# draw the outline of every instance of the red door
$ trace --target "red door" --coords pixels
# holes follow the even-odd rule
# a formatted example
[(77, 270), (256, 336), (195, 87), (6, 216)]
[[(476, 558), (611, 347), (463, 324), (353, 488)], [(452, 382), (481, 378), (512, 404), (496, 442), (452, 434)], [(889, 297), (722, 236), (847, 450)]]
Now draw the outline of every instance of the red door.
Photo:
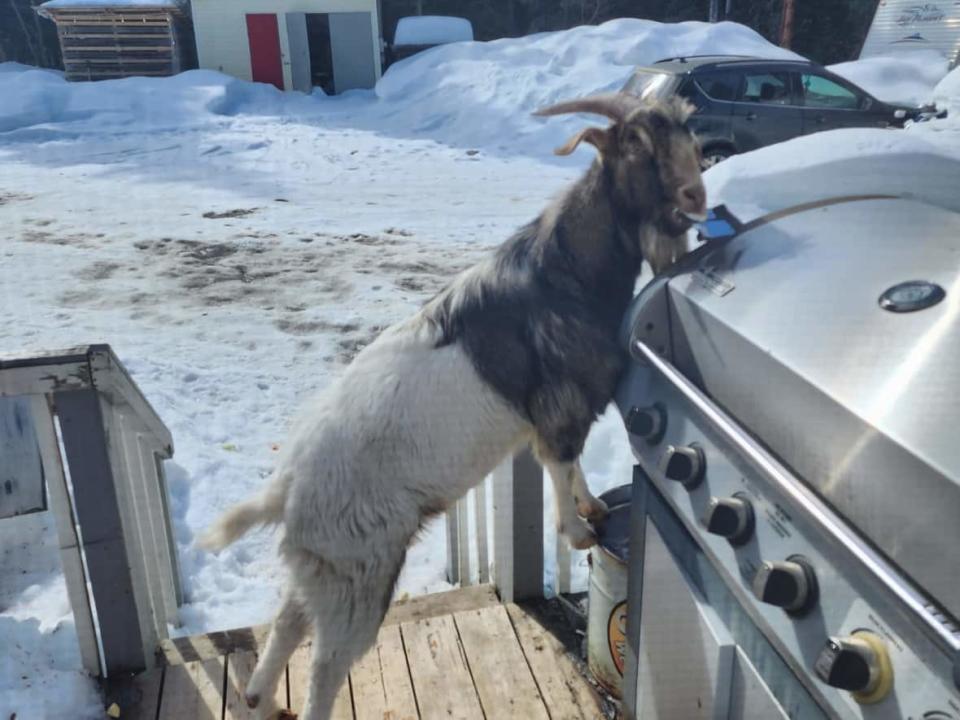
[(252, 78), (255, 82), (270, 83), (282, 90), (284, 86), (282, 70), (277, 15), (273, 14), (246, 14), (246, 20), (251, 60)]

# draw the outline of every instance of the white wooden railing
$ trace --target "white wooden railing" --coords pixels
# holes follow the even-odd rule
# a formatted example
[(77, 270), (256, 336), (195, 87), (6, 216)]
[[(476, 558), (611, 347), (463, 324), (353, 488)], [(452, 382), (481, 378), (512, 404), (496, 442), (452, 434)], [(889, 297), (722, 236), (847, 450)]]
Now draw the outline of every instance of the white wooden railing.
[[(544, 592), (544, 471), (528, 450), (501, 464), (496, 470), (448, 511), (446, 517), (447, 543), (447, 574), (449, 583), (464, 585), (493, 582), (504, 602), (542, 596)], [(557, 573), (553, 588), (555, 592), (565, 593), (570, 591), (571, 559), (569, 547), (562, 538), (557, 538), (554, 547), (549, 548), (556, 558)]]

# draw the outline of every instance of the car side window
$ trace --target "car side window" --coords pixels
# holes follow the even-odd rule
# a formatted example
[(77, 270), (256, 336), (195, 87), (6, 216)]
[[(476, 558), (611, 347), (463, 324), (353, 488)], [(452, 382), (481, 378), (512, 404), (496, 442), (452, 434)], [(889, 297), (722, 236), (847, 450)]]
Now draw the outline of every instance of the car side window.
[(805, 106), (809, 107), (829, 109), (858, 109), (861, 105), (861, 98), (854, 92), (829, 79), (819, 75), (809, 74), (802, 74), (801, 81)]
[(713, 100), (724, 101), (732, 101), (736, 99), (740, 84), (741, 74), (734, 72), (717, 72), (713, 73), (705, 73), (696, 77), (696, 83), (704, 94)]
[(745, 80), (738, 99), (742, 102), (751, 103), (781, 105), (792, 105), (792, 98), (790, 72), (747, 72), (745, 76)]

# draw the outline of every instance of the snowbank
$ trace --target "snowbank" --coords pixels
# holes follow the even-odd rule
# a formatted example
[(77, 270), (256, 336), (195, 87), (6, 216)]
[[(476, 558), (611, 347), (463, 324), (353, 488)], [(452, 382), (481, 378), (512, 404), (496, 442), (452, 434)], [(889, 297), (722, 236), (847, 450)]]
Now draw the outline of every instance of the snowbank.
[(940, 106), (946, 107), (953, 113), (960, 113), (960, 65), (947, 75), (937, 84), (932, 93), (933, 100)]
[(669, 24), (624, 18), (595, 26), (584, 26), (563, 32), (538, 34), (523, 38), (440, 46), (390, 66), (375, 90), (381, 102), (376, 111), (384, 114), (381, 123), (401, 132), (426, 135), (438, 141), (461, 145), (467, 143), (490, 150), (510, 150), (547, 157), (556, 145), (583, 126), (583, 118), (570, 117), (545, 120), (530, 117), (534, 110), (557, 101), (621, 88), (634, 68), (670, 56), (686, 54), (737, 54), (779, 58), (797, 56), (767, 42), (762, 36), (742, 25), (731, 23), (712, 24), (696, 22)]
[(0, 68), (0, 96), (5, 100), (0, 106), (0, 132), (42, 127), (49, 132), (56, 126), (70, 136), (85, 134), (96, 135), (108, 129), (126, 128), (141, 131), (157, 131), (165, 129), (182, 129), (215, 120), (217, 116), (230, 116), (249, 111), (266, 117), (283, 114), (292, 115), (300, 108), (317, 113), (319, 96), (308, 96), (298, 93), (283, 93), (270, 85), (244, 82), (214, 71), (194, 70), (168, 78), (135, 77), (97, 82), (69, 83), (59, 74), (5, 62)]
[(565, 31), (490, 42), (455, 43), (434, 48), (392, 65), (373, 91), (355, 91), (335, 98), (281, 92), (269, 85), (246, 83), (212, 71), (192, 71), (167, 79), (139, 78), (67, 85), (62, 79), (15, 71), (0, 75), (0, 97), (13, 99), (0, 106), (0, 132), (41, 128), (43, 137), (51, 137), (59, 130), (69, 135), (101, 132), (107, 127), (180, 128), (239, 114), (278, 116), (319, 124), (359, 128), (395, 137), (423, 138), (460, 147), (481, 147), (488, 153), (529, 155), (564, 164), (582, 164), (587, 155), (579, 152), (576, 158), (552, 159), (551, 150), (583, 126), (583, 117), (533, 118), (532, 111), (556, 101), (621, 88), (635, 66), (682, 54), (732, 54), (795, 58), (794, 54), (772, 45), (748, 27), (732, 23), (711, 24), (696, 22), (670, 24), (624, 19)]
[(948, 63), (937, 51), (903, 52), (893, 57), (874, 57), (828, 66), (830, 70), (856, 84), (882, 101), (920, 105), (929, 101), (934, 88), (947, 72)]
[(457, 42), (474, 41), (472, 22), (464, 18), (444, 16), (412, 16), (401, 18), (398, 22), (394, 36), (394, 45), (428, 45)]

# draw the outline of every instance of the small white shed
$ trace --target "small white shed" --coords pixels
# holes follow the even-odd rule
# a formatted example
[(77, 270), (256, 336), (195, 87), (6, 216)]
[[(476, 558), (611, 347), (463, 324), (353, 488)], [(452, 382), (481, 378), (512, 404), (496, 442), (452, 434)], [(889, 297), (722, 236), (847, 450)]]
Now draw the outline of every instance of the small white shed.
[(339, 93), (349, 89), (373, 87), (381, 74), (381, 32), (377, 0), (191, 0), (199, 68), (216, 70), (247, 80), (270, 83), (281, 89), (309, 92), (316, 86), (328, 93)]

